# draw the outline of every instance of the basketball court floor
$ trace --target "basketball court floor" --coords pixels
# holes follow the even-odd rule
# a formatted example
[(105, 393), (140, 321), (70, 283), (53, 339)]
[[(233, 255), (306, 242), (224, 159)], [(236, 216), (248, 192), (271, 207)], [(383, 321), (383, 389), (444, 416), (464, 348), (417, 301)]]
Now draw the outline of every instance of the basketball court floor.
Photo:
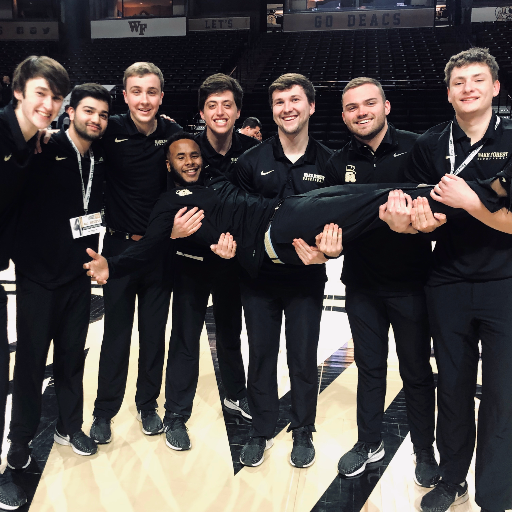
[[(122, 409), (112, 423), (113, 441), (108, 445), (101, 445), (96, 456), (79, 457), (70, 448), (52, 443), (57, 414), (52, 375), (52, 354), (48, 356), (46, 377), (43, 386), (43, 414), (37, 435), (32, 444), (34, 458), (27, 470), (14, 475), (14, 480), (26, 490), (30, 502), (19, 511), (92, 512), (162, 512), (166, 511), (201, 512), (378, 512), (411, 512), (419, 510), (419, 503), (426, 490), (415, 485), (412, 478), (414, 467), (397, 358), (391, 335), (383, 435), (386, 457), (359, 478), (343, 479), (337, 476), (337, 461), (357, 440), (356, 415), (356, 393), (357, 377), (350, 331), (344, 307), (344, 289), (339, 280), (342, 258), (328, 263), (328, 275), (318, 354), (319, 396), (315, 435), (316, 463), (308, 469), (296, 469), (288, 462), (292, 444), (291, 433), (286, 433), (290, 403), (285, 350), (282, 343), (278, 366), (280, 418), (273, 447), (265, 453), (265, 462), (257, 468), (243, 467), (239, 462), (240, 451), (249, 435), (250, 424), (224, 414), (220, 405), (224, 395), (216, 358), (213, 318), (210, 307), (201, 339), (200, 377), (192, 415), (187, 424), (193, 448), (186, 452), (174, 451), (165, 446), (165, 434), (148, 438), (142, 432), (134, 402), (138, 347), (137, 329), (135, 324), (127, 389)], [(97, 384), (97, 373), (103, 325), (101, 287), (94, 286), (90, 329), (86, 346), (84, 432), (89, 433)], [(11, 344), (11, 380), (14, 365), (16, 333), (14, 268), (0, 273), (0, 279), (9, 293), (9, 340)], [(466, 503), (452, 508), (453, 512), (476, 512), (481, 509), (474, 503), (474, 476), (472, 467), (468, 479), (470, 498)], [(0, 471), (5, 467), (8, 444), (4, 438)], [(243, 332), (244, 358), (247, 354), (247, 335)], [(11, 397), (9, 395), (6, 422), (9, 426)], [(159, 412), (163, 415), (164, 396), (162, 388)], [(172, 318), (168, 318), (167, 339), (170, 335)]]

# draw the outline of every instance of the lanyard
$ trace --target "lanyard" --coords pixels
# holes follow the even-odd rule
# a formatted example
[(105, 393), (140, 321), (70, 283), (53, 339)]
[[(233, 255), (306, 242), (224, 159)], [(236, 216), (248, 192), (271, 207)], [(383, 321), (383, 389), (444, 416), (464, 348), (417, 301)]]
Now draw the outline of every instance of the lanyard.
[[(463, 171), (465, 167), (469, 164), (482, 148), (484, 145), (484, 143), (477, 148), (473, 150), (459, 167), (455, 170), (455, 154), (453, 138), (453, 120), (450, 126), (449, 151), (449, 155), (451, 170), (450, 174), (458, 175)], [(495, 128), (496, 130), (499, 125), (501, 120), (500, 117), (497, 117)]]
[(79, 170), (81, 178), (81, 182), (83, 202), (84, 211), (87, 216), (88, 210), (88, 206), (90, 198), (91, 193), (93, 176), (94, 170), (94, 156), (92, 151), (93, 150), (89, 149), (90, 162), (91, 160), (87, 191), (84, 187), (82, 168), (82, 157), (79, 151), (69, 135), (68, 131), (65, 132), (69, 140), (77, 155)]

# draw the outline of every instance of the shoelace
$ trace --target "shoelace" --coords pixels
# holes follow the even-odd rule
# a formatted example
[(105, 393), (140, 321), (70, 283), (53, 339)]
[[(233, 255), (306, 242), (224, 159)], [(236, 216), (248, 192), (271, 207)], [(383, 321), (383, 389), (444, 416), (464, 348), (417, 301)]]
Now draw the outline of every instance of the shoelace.
[(459, 496), (462, 494), (463, 488), (463, 487), (457, 484), (453, 484), (445, 481), (444, 480), (440, 480), (436, 487), (436, 489), (438, 489), (447, 495), (451, 496), (455, 491), (455, 496)]
[(415, 452), (416, 458), (416, 462), (429, 462), (434, 461), (435, 463), (435, 458), (433, 454), (431, 449), (419, 449), (419, 450)]
[(188, 431), (188, 430), (185, 424), (183, 417), (179, 416), (172, 418), (169, 423), (169, 428), (172, 430), (180, 429)]
[(293, 431), (293, 435), (294, 443), (299, 446), (309, 447), (310, 443), (310, 438), (309, 431), (305, 428), (301, 427), (301, 428), (296, 429)]

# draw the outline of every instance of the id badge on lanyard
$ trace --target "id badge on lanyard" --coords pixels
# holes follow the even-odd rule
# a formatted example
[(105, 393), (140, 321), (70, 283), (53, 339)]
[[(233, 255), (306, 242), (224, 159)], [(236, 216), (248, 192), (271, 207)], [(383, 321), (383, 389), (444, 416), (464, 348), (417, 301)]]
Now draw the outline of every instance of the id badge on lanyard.
[(84, 215), (70, 219), (71, 232), (74, 239), (98, 233), (101, 231), (102, 223), (102, 216), (100, 212), (88, 214), (88, 207), (91, 193), (94, 170), (94, 156), (92, 150), (89, 150), (89, 154), (91, 162), (87, 189), (84, 188), (81, 155), (79, 151), (67, 132), (66, 133), (67, 137), (76, 153), (81, 180), (82, 194), (83, 199)]

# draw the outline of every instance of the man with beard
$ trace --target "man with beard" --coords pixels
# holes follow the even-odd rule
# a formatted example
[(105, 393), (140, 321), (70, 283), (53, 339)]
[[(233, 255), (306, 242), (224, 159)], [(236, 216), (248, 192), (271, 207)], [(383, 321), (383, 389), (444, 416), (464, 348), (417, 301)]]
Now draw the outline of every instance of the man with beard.
[(30, 443), (38, 428), (41, 412), (41, 392), (49, 346), (53, 339), (53, 374), (59, 413), (54, 438), (57, 443), (71, 446), (74, 452), (80, 455), (92, 455), (98, 450), (95, 442), (84, 434), (81, 428), (83, 419), (83, 374), (85, 359), (84, 350), (89, 321), (91, 290), (89, 281), (81, 272), (85, 247), (98, 246), (103, 201), (104, 157), (100, 147), (94, 141), (101, 138), (107, 126), (111, 100), (109, 92), (99, 84), (84, 84), (73, 88), (70, 101), (70, 128), (53, 135), (42, 153), (33, 159), (30, 180), (20, 211), (16, 241), (15, 256), (17, 287), (17, 346), (13, 388), (12, 411), (9, 439), (11, 444), (7, 458), (10, 468), (19, 469), (27, 467), (31, 459)]
[[(416, 462), (415, 483), (425, 487), (433, 487), (438, 480), (438, 468), (433, 449), (434, 429), (435, 387), (430, 363), (431, 349), (425, 294), (423, 290), (430, 267), (431, 243), (426, 237), (400, 235), (384, 227), (373, 230), (345, 247), (343, 269), (341, 279), (346, 287), (346, 308), (354, 343), (354, 357), (358, 370), (357, 409), (358, 443), (340, 459), (338, 466), (339, 474), (350, 477), (364, 472), (368, 463), (375, 462), (384, 457), (384, 444), (381, 437), (382, 420), (385, 400), (389, 327), (393, 327), (400, 372), (404, 385), (407, 413)], [(332, 156), (327, 167), (325, 184), (329, 186), (356, 183), (395, 183), (406, 182), (405, 174), (409, 153), (419, 135), (397, 129), (386, 121), (391, 107), (379, 82), (373, 78), (359, 77), (350, 81), (344, 89), (342, 97), (343, 119), (352, 135), (350, 142)]]
[[(35, 136), (39, 129), (46, 128), (59, 112), (64, 96), (68, 93), (70, 84), (67, 72), (57, 61), (45, 56), (30, 56), (16, 67), (13, 77), (13, 85), (14, 95), (13, 102), (0, 111), (0, 270), (6, 269), (13, 254), (14, 244), (15, 222), (19, 200), (30, 177), (30, 163), (34, 155)], [(4, 289), (0, 284), (0, 439), (3, 438), (6, 402), (9, 385), (9, 362), (10, 358), (7, 331), (7, 296)], [(24, 492), (11, 481), (9, 471), (5, 471), (0, 477), (0, 507), (6, 507), (13, 511), (27, 501)]]

